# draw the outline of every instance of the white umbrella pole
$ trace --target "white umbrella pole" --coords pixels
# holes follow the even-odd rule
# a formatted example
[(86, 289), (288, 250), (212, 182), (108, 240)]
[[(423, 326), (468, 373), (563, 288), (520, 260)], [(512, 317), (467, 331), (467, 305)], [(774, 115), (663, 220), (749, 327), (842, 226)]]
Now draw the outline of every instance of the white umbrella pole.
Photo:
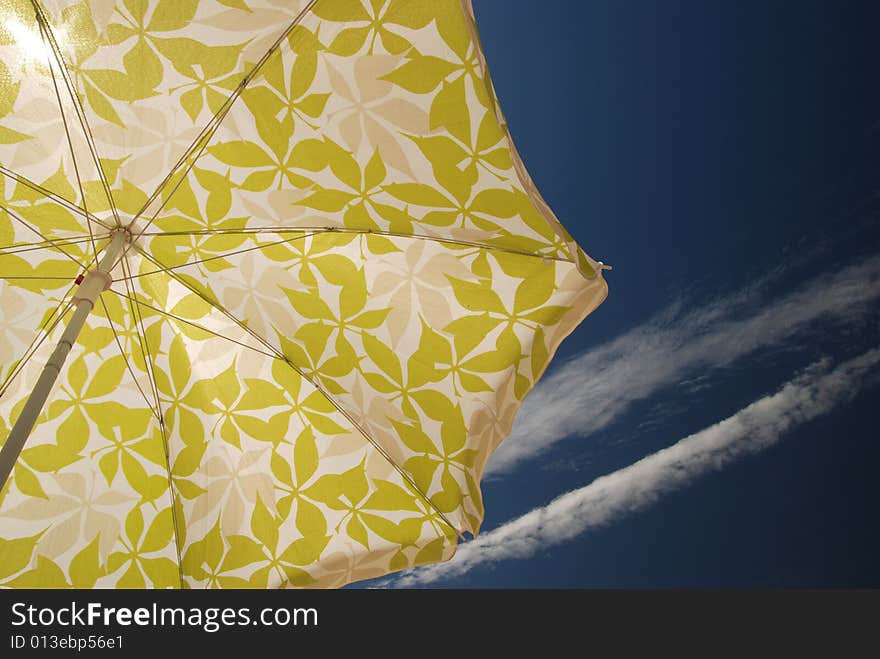
[(73, 298), (76, 305), (74, 312), (50, 358), (44, 368), (24, 407), (0, 452), (0, 491), (4, 486), (60, 372), (61, 368), (96, 302), (101, 293), (109, 288), (112, 282), (110, 272), (122, 253), (125, 244), (131, 235), (125, 229), (118, 229), (112, 234), (111, 239), (96, 269), (89, 272), (79, 286)]

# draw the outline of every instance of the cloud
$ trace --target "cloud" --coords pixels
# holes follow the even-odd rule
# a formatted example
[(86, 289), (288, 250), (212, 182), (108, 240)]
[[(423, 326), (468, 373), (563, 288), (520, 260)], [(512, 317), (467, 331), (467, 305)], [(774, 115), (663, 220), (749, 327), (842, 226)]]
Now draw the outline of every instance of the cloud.
[(715, 471), (744, 456), (756, 453), (777, 442), (792, 428), (828, 412), (853, 396), (860, 386), (880, 379), (876, 368), (880, 360), (880, 349), (875, 349), (831, 369), (827, 361), (816, 363), (776, 393), (760, 399), (731, 416), (629, 466), (597, 479), (590, 484), (562, 495), (546, 506), (535, 509), (461, 546), (452, 561), (420, 568), (385, 582), (396, 587), (419, 586), (445, 578), (459, 576), (480, 565), (504, 560), (529, 558), (540, 550), (569, 540), (591, 529), (603, 526), (648, 506), (667, 493), (680, 488), (708, 472)]
[(880, 257), (873, 257), (838, 271), (822, 272), (789, 294), (764, 305), (760, 285), (686, 312), (675, 306), (609, 343), (575, 357), (543, 379), (528, 397), (516, 417), (511, 434), (500, 446), (487, 465), (486, 475), (504, 473), (568, 436), (587, 436), (609, 425), (637, 401), (647, 398), (659, 390), (712, 368), (728, 366), (738, 359), (763, 348), (778, 346), (804, 333), (821, 320), (851, 321), (872, 312), (876, 298), (880, 297)]

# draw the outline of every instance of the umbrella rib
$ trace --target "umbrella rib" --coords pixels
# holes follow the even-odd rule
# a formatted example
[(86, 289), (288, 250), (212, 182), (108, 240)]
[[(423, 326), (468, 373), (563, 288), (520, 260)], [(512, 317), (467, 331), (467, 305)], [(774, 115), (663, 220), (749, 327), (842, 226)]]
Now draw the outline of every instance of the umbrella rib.
[(177, 556), (178, 576), (181, 590), (183, 587), (184, 581), (182, 559), (182, 549), (180, 541), (177, 502), (174, 489), (171, 467), (170, 449), (168, 437), (163, 414), (160, 407), (160, 429), (163, 440), (163, 446), (165, 453), (169, 485), (169, 490), (171, 494), (171, 510)]
[(129, 223), (129, 228), (149, 207), (164, 190), (174, 176), (187, 160), (191, 161), (174, 188), (155, 212), (148, 222), (135, 238), (139, 237), (155, 220), (159, 213), (192, 168), (234, 103), (242, 93), (247, 86), (257, 75), (270, 57), (276, 52), (293, 29), (303, 20), (317, 0), (310, 0), (307, 4), (279, 36), (263, 55), (245, 75), (236, 87), (183, 154)]
[[(123, 282), (126, 289), (129, 306), (134, 322), (134, 326), (142, 356), (144, 359), (151, 387), (151, 393), (155, 399), (158, 406), (158, 392), (156, 388), (155, 381), (150, 370), (150, 365), (151, 355), (147, 346), (145, 329), (140, 315), (137, 310), (139, 308), (131, 301), (137, 298), (129, 281), (130, 276), (126, 258), (121, 259), (121, 265), (123, 272)], [(162, 423), (161, 416), (156, 418)]]
[(149, 237), (195, 236), (206, 235), (224, 235), (272, 233), (316, 231), (323, 231), (326, 227), (293, 226), (289, 227), (281, 227), (241, 228), (219, 229), (199, 229), (188, 231), (148, 231), (138, 235)]
[(92, 250), (97, 260), (97, 248), (95, 242), (95, 238), (92, 229), (92, 223), (89, 217), (87, 202), (76, 158), (75, 151), (63, 104), (49, 50), (49, 46), (46, 28), (43, 23), (39, 23), (41, 35), (46, 53), (46, 58), (49, 70), (51, 75), (53, 86), (70, 152), (77, 184), (79, 190), (86, 219), (86, 223), (91, 241)]
[(99, 158), (92, 133), (77, 93), (68, 72), (62, 53), (49, 24), (37, 0), (31, 0), (31, 4), (34, 10), (37, 21), (45, 32), (45, 36), (58, 63), (60, 71), (87, 143), (95, 165), (117, 227), (122, 225), (105, 172)]
[[(64, 301), (71, 292), (72, 288), (67, 291), (53, 311), (44, 321), (26, 350), (22, 357), (0, 386), (0, 399), (4, 395), (14, 380), (24, 368), (29, 360), (34, 356), (39, 348), (74, 304), (73, 299), (64, 306)], [(50, 326), (49, 323), (57, 313), (58, 315)], [(60, 313), (58, 309), (62, 309)]]
[[(133, 301), (137, 304), (145, 307), (175, 320), (191, 326), (214, 336), (225, 339), (236, 344), (254, 351), (264, 356), (272, 358), (278, 358), (277, 354), (262, 351), (255, 347), (231, 338), (213, 330), (211, 330), (199, 324), (166, 311), (136, 298)], [(111, 288), (110, 290), (119, 296), (126, 299), (132, 300), (127, 294)]]
[(29, 276), (25, 275), (0, 275), (0, 279), (12, 281), (23, 280), (53, 281), (70, 281), (70, 277), (52, 276), (37, 276), (33, 275)]
[[(0, 256), (5, 255), (9, 255), (35, 251), (42, 249), (49, 249), (54, 248), (52, 244), (48, 242), (42, 243), (21, 243), (5, 247), (0, 247)], [(67, 239), (56, 242), (57, 246), (68, 246), (90, 241), (92, 237), (81, 237), (83, 238)]]
[[(141, 231), (134, 235), (130, 244), (125, 247), (124, 255), (128, 251), (143, 234), (143, 231), (153, 224), (169, 199), (173, 196), (201, 155), (207, 147), (209, 141), (211, 136), (205, 137), (200, 146), (194, 154), (189, 165), (177, 181), (166, 198), (159, 206), (145, 225)], [(146, 208), (142, 208), (132, 219), (126, 227), (130, 230), (134, 223), (139, 219)], [(168, 182), (163, 182), (159, 187), (163, 187)], [(148, 199), (147, 203), (151, 203)]]
[(146, 336), (146, 332), (139, 306), (131, 302), (136, 299), (132, 282), (130, 285), (130, 269), (127, 258), (123, 256), (122, 261), (123, 275), (129, 274), (125, 279), (126, 290), (132, 295), (129, 301), (132, 314), (136, 319), (135, 327), (141, 346), (141, 350), (145, 360), (145, 364), (158, 412), (158, 420), (162, 436), (165, 456), (169, 490), (171, 497), (172, 524), (174, 530), (175, 544), (177, 555), (178, 573), (181, 589), (183, 585), (182, 548), (180, 543), (174, 486), (172, 475), (170, 446), (168, 440), (157, 382), (153, 368), (153, 359)]
[[(275, 356), (282, 359), (286, 358), (266, 340), (252, 330), (244, 323), (233, 315), (216, 301), (210, 299), (202, 292), (198, 290), (177, 275), (177, 273), (171, 270), (165, 270), (166, 274), (195, 294), (210, 306), (216, 309), (222, 313), (230, 320), (247, 333), (263, 345)], [(134, 249), (159, 268), (163, 268), (162, 264), (156, 260), (138, 245), (134, 243)]]
[[(78, 284), (74, 282), (66, 291), (57, 304), (50, 315), (44, 319), (29, 347), (16, 367), (4, 381), (0, 387), (0, 398), (5, 393), (13, 380), (31, 357), (36, 353), (36, 351), (54, 329), (64, 316), (74, 304), (73, 299), (64, 306), (64, 302), (72, 293)], [(54, 321), (50, 327), (48, 327), (49, 323), (63, 306), (63, 311)], [(86, 270), (92, 266), (96, 261), (90, 260)], [(35, 347), (34, 344), (39, 338), (39, 342)], [(32, 350), (30, 354), (27, 353)]]
[(463, 537), (455, 526), (420, 487), (416, 483), (413, 479), (371, 435), (345, 407), (342, 403), (338, 400), (317, 381), (311, 378), (289, 359), (282, 355), (281, 359), (323, 395), (347, 420), (380, 454), (398, 473), (404, 480), (425, 502), (458, 537)]
[(88, 213), (77, 205), (69, 201), (25, 177), (10, 170), (0, 164), (0, 173), (31, 189), (32, 190), (39, 193), (49, 200), (53, 201), (64, 207), (68, 210), (82, 216), (103, 227), (109, 231), (113, 228), (103, 222), (98, 218)]
[[(433, 502), (427, 494), (421, 490), (415, 482), (387, 453), (358, 422), (350, 412), (329, 392), (317, 381), (313, 379), (287, 357), (273, 346), (265, 339), (251, 329), (217, 302), (210, 300), (202, 293), (180, 278), (172, 270), (166, 273), (197, 295), (212, 307), (219, 311), (271, 351), (275, 357), (287, 364), (324, 396), (363, 436), (369, 443), (373, 445), (401, 476), (424, 500), (449, 527), (460, 537), (459, 531)], [(160, 267), (162, 265), (136, 244), (134, 248), (147, 259)]]
[(200, 235), (231, 234), (276, 233), (290, 231), (300, 231), (318, 233), (340, 233), (374, 235), (414, 239), (476, 248), (567, 263), (574, 263), (573, 259), (551, 254), (543, 254), (483, 243), (424, 234), (399, 232), (377, 229), (362, 229), (345, 227), (290, 226), (263, 227), (230, 229), (202, 229), (190, 231), (173, 231), (163, 232), (159, 231), (139, 234), (149, 236)]
[(157, 269), (152, 271), (136, 274), (128, 275), (128, 279), (132, 279), (167, 272), (224, 258), (234, 255), (238, 255), (266, 248), (289, 243), (309, 237), (316, 233), (307, 233), (295, 237), (235, 250), (206, 258), (188, 262), (174, 266), (161, 266)]
[(135, 375), (128, 358), (123, 348), (119, 337), (110, 317), (109, 309), (102, 295), (98, 298), (100, 300), (115, 340), (117, 346), (128, 370), (135, 384), (144, 400), (154, 417), (158, 418), (157, 412), (153, 407), (142, 388)]
[(43, 239), (43, 242), (48, 243), (72, 261), (78, 266), (84, 270), (87, 268), (73, 256), (61, 248), (58, 241), (49, 238), (43, 234), (37, 229), (23, 218), (19, 214), (3, 204), (0, 204), (0, 210), (3, 210), (13, 218), (17, 220), (30, 230)]

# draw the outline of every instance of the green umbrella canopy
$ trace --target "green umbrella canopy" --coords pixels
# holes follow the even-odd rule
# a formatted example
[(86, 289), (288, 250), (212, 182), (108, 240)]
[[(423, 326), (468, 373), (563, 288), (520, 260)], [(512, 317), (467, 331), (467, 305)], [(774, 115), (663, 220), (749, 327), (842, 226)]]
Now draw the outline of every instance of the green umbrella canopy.
[[(7, 439), (31, 396), (36, 422), (20, 454), (12, 438), (3, 448), (11, 473), (0, 495), (0, 587), (331, 587), (450, 557), (464, 532), (477, 533), (484, 514), (479, 482), (490, 454), (510, 431), (514, 415), (561, 342), (607, 295), (601, 265), (584, 254), (541, 198), (513, 146), (492, 88), (468, 0), (40, 0), (0, 0), (0, 442)], [(13, 437), (27, 438), (30, 423), (21, 420)]]

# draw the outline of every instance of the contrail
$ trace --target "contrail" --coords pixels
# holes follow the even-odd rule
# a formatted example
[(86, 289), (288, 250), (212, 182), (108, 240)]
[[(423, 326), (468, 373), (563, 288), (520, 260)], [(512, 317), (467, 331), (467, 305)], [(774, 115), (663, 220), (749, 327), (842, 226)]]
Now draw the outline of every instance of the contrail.
[(665, 494), (685, 486), (702, 475), (717, 470), (745, 456), (759, 452), (779, 441), (787, 431), (830, 411), (836, 406), (849, 400), (861, 387), (879, 379), (880, 347), (830, 369), (828, 361), (814, 364), (774, 394), (761, 398), (731, 416), (629, 466), (597, 479), (590, 484), (562, 495), (546, 506), (535, 509), (461, 546), (451, 562), (422, 567), (383, 582), (394, 587), (417, 586), (461, 575), (480, 565), (511, 559), (529, 558), (540, 550), (572, 539), (591, 529), (603, 526), (650, 505)]
[(676, 305), (611, 342), (577, 356), (543, 379), (527, 398), (516, 417), (512, 432), (489, 460), (486, 474), (502, 474), (567, 437), (591, 435), (619, 419), (633, 403), (705, 370), (726, 366), (760, 349), (792, 344), (822, 320), (849, 324), (876, 312), (876, 302), (880, 295), (880, 255), (836, 271), (827, 271), (809, 280), (792, 292), (766, 303), (762, 300), (760, 286), (715, 301), (684, 313)]

